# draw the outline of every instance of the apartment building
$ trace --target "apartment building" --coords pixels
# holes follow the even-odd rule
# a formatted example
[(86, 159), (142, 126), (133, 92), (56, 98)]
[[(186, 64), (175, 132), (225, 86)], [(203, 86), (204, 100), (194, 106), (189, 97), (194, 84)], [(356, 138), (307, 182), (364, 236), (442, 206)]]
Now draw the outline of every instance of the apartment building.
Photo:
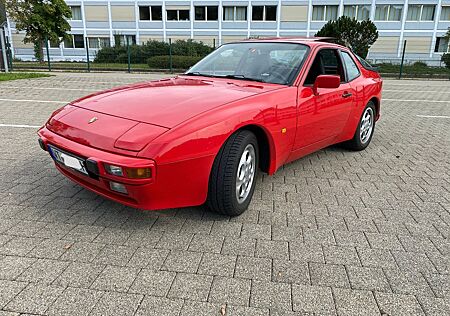
[[(86, 46), (95, 51), (101, 47), (114, 45), (118, 41), (140, 44), (150, 40), (166, 40), (192, 39), (216, 46), (225, 43), (251, 37), (296, 36), (313, 36), (328, 21), (343, 15), (354, 17), (359, 20), (370, 19), (375, 22), (379, 31), (379, 38), (370, 50), (368, 58), (373, 61), (400, 61), (404, 41), (407, 40), (406, 59), (410, 61), (421, 60), (431, 64), (438, 64), (443, 53), (450, 50), (448, 41), (442, 38), (450, 27), (450, 0), (264, 0), (240, 0), (236, 1), (218, 0), (65, 0), (72, 10), (71, 27), (72, 38), (61, 43), (50, 43), (50, 57), (55, 60), (83, 60), (86, 55)], [(24, 34), (16, 30), (14, 22), (8, 19), (8, 35), (15, 57), (25, 60), (33, 59), (33, 45), (23, 43)]]

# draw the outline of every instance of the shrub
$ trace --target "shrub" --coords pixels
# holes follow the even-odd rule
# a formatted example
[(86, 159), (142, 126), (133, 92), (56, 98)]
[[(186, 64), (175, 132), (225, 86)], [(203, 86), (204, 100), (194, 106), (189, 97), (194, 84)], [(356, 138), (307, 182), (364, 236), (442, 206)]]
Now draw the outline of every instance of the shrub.
[(213, 48), (204, 44), (201, 42), (196, 42), (191, 39), (187, 39), (189, 40), (178, 40), (173, 43), (172, 44), (172, 51), (173, 55), (186, 56), (205, 56), (211, 52), (212, 52)]
[(450, 53), (445, 53), (447, 54), (443, 54), (441, 58), (441, 61), (445, 63), (444, 64), (446, 65), (446, 68), (450, 69)]
[[(134, 45), (130, 46), (130, 57), (131, 63), (145, 63), (150, 57), (159, 56), (165, 56), (169, 55), (169, 44), (161, 41), (152, 40), (142, 45)], [(202, 43), (195, 42), (192, 40), (176, 40), (172, 45), (172, 54), (180, 56), (191, 56), (204, 57), (214, 49)], [(113, 47), (106, 47), (99, 50), (94, 60), (97, 63), (127, 63), (128, 57), (127, 47), (122, 45)]]
[[(173, 55), (172, 58), (172, 67), (176, 69), (188, 69), (204, 57), (198, 56), (185, 56)], [(157, 69), (168, 69), (170, 66), (170, 56), (158, 56), (150, 57), (147, 62), (150, 68)]]
[(116, 63), (117, 61), (117, 57), (122, 54), (126, 54), (127, 52), (125, 47), (104, 47), (98, 51), (94, 60), (94, 62), (99, 63)]
[(412, 66), (419, 68), (427, 68), (428, 66), (425, 62), (417, 61), (418, 62), (414, 62)]

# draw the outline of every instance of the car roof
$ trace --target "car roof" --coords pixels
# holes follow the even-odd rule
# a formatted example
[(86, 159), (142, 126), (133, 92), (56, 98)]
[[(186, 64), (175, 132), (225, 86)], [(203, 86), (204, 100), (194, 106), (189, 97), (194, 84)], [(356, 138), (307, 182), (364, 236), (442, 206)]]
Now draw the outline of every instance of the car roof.
[(267, 38), (253, 38), (242, 40), (236, 42), (275, 42), (292, 43), (303, 44), (307, 45), (311, 47), (322, 46), (327, 45), (325, 46), (340, 48), (346, 48), (343, 46), (328, 41), (333, 40), (333, 38), (329, 37), (269, 37)]

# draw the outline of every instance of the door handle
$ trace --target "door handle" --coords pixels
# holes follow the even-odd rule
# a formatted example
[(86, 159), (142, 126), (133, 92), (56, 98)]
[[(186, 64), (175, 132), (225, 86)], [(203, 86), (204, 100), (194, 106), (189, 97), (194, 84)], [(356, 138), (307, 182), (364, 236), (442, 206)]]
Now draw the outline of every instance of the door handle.
[(346, 92), (345, 91), (342, 95), (343, 98), (347, 98), (352, 96), (352, 93)]
[(352, 93), (346, 92), (345, 91), (342, 95), (343, 98), (347, 98), (352, 96)]

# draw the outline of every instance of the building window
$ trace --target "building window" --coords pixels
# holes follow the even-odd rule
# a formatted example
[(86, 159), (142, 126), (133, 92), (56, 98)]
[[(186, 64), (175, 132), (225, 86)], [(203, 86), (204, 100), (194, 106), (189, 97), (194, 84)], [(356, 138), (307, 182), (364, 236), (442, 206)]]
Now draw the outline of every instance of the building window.
[(115, 33), (114, 38), (115, 45), (124, 46), (128, 45), (127, 44), (127, 38), (130, 45), (136, 45), (136, 36), (134, 35), (124, 35), (116, 34)]
[(253, 6), (252, 9), (252, 20), (255, 21), (276, 21), (277, 15), (277, 6)]
[(71, 35), (69, 38), (65, 39), (64, 40), (64, 48), (83, 48), (85, 47), (84, 43), (84, 39), (83, 35), (79, 34), (74, 34), (76, 35)]
[(338, 16), (338, 6), (336, 5), (314, 5), (313, 7), (312, 16), (312, 20), (315, 21), (323, 21), (336, 20)]
[(52, 48), (59, 48), (60, 46), (60, 40), (56, 41), (52, 40), (49, 40), (49, 47)]
[(70, 6), (71, 11), (72, 15), (71, 20), (82, 20), (81, 6)]
[(188, 9), (168, 9), (167, 12), (167, 20), (170, 21), (189, 21), (190, 19), (190, 13)]
[(85, 41), (83, 35), (73, 35), (74, 43), (74, 48), (85, 48)]
[(370, 14), (371, 6), (369, 5), (345, 5), (343, 15), (348, 17), (357, 19), (359, 21), (365, 20), (370, 18)]
[(450, 44), (449, 39), (448, 39), (444, 37), (437, 37), (436, 40), (435, 48), (434, 52), (439, 53), (445, 53), (450, 52)]
[(226, 21), (246, 21), (247, 19), (247, 7), (239, 6), (225, 6), (224, 9), (223, 16), (223, 20)]
[(441, 14), (440, 19), (442, 21), (450, 21), (450, 6), (442, 6)]
[(401, 21), (401, 18), (403, 7), (402, 5), (377, 5), (376, 7), (375, 16), (375, 20), (378, 21)]
[(74, 48), (74, 42), (73, 35), (69, 38), (64, 39), (64, 48)]
[(200, 21), (217, 21), (218, 19), (218, 6), (196, 6), (195, 9), (195, 20)]
[(142, 21), (162, 21), (162, 6), (139, 6), (139, 19)]
[(435, 9), (435, 5), (421, 5), (411, 4), (408, 6), (407, 19), (409, 21), (433, 21), (434, 19)]
[(105, 47), (110, 47), (110, 38), (108, 37), (88, 37), (88, 40), (89, 48), (94, 49), (99, 49)]

